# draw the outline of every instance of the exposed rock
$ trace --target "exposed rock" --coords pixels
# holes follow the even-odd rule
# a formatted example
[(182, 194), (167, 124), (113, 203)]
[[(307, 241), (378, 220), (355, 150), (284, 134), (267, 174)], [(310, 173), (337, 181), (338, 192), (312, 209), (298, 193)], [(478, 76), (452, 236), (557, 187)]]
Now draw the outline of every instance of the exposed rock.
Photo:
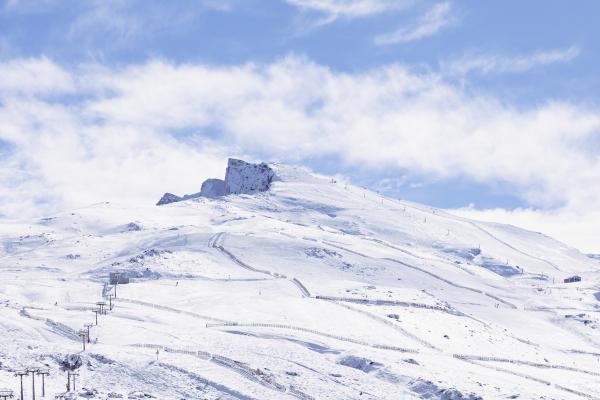
[(156, 205), (161, 205), (168, 204), (170, 203), (183, 201), (195, 198), (202, 197), (202, 195), (200, 192), (192, 194), (187, 194), (183, 196), (178, 196), (170, 193), (166, 193), (164, 194)]
[(205, 197), (214, 198), (226, 195), (225, 188), (225, 181), (220, 179), (216, 179), (212, 178), (213, 179), (208, 179), (203, 182), (201, 189), (200, 195)]
[(75, 370), (82, 366), (82, 360), (80, 355), (76, 354), (70, 354), (65, 357), (65, 359), (61, 362), (61, 366), (66, 370)]
[(130, 399), (141, 399), (152, 398), (156, 398), (156, 397), (150, 394), (143, 392), (139, 391), (129, 392), (128, 397)]
[(92, 388), (93, 389), (81, 388), (83, 389), (79, 391), (79, 395), (80, 397), (89, 398), (95, 398), (98, 393), (98, 391), (97, 390)]
[(162, 205), (180, 201), (182, 200), (182, 198), (176, 195), (166, 192), (157, 203), (156, 205)]
[(125, 231), (133, 232), (134, 231), (141, 231), (142, 229), (140, 225), (136, 223), (132, 222), (130, 223), (128, 223), (125, 227)]
[(225, 179), (225, 190), (226, 194), (250, 194), (258, 192), (267, 191), (275, 176), (274, 171), (265, 163), (253, 164), (237, 159), (229, 159)]
[(328, 249), (315, 247), (310, 247), (305, 250), (306, 255), (310, 257), (313, 257), (321, 259), (330, 257), (341, 258), (342, 258), (342, 255), (334, 251)]
[(420, 378), (410, 383), (409, 387), (414, 393), (418, 394), (420, 398), (436, 400), (483, 400), (481, 397), (473, 393), (465, 394), (454, 388), (443, 388), (428, 380), (422, 380)]
[(360, 370), (367, 373), (371, 371), (376, 370), (382, 367), (382, 364), (362, 357), (353, 356), (349, 355), (342, 358), (338, 360), (338, 364), (346, 366), (352, 368)]
[(182, 196), (178, 196), (168, 192), (163, 195), (156, 205), (162, 205), (201, 197), (212, 198), (216, 198), (231, 194), (252, 194), (269, 190), (272, 181), (276, 179), (275, 171), (266, 163), (261, 163), (255, 164), (236, 159), (229, 159), (227, 168), (224, 180), (213, 178), (205, 180), (202, 185), (200, 192)]

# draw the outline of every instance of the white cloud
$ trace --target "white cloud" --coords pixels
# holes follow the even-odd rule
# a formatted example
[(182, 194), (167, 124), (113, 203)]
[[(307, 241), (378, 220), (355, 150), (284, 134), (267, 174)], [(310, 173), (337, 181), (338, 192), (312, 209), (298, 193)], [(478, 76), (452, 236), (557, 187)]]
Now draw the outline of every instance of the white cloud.
[(401, 43), (405, 43), (425, 38), (434, 35), (442, 29), (456, 22), (456, 18), (452, 14), (452, 8), (450, 2), (443, 2), (435, 5), (423, 16), (420, 19), (414, 26), (404, 27), (392, 32), (379, 35), (375, 37), (374, 42), (379, 45), (391, 45)]
[(94, 123), (77, 114), (85, 112), (81, 107), (58, 106), (34, 102), (27, 104), (16, 100), (7, 102), (0, 112), (0, 138), (11, 143), (14, 149), (0, 167), (0, 196), (3, 206), (1, 212), (10, 217), (25, 217), (50, 213), (106, 200), (132, 204), (152, 204), (166, 191), (181, 193), (197, 192), (203, 179), (223, 175), (224, 159), (228, 155), (221, 146), (199, 138), (194, 143), (178, 141), (162, 133), (124, 124)]
[(382, 13), (388, 11), (401, 9), (412, 3), (412, 0), (284, 0), (289, 4), (294, 6), (303, 11), (320, 13), (326, 16), (317, 23), (321, 25), (332, 22), (339, 18), (345, 18), (350, 19), (366, 17)]
[(350, 17), (351, 18), (368, 16), (384, 12), (399, 6), (403, 3), (398, 0), (285, 0), (286, 2), (303, 10), (315, 11), (338, 16)]
[(501, 73), (513, 73), (524, 72), (537, 67), (557, 63), (567, 63), (578, 57), (581, 51), (578, 47), (573, 46), (568, 48), (534, 52), (533, 54), (519, 56), (483, 55), (471, 55), (460, 58), (444, 64), (442, 67), (445, 72), (452, 75), (465, 75), (472, 72), (478, 72), (482, 74)]
[[(24, 64), (39, 86), (17, 76), (13, 85), (0, 86), (0, 141), (11, 143), (9, 162), (0, 163), (0, 195), (4, 214), (22, 215), (105, 200), (115, 200), (151, 203), (164, 191), (196, 192), (203, 178), (222, 175), (225, 156), (246, 154), (287, 161), (331, 156), (373, 172), (398, 168), (440, 179), (460, 177), (479, 182), (503, 182), (534, 206), (593, 213), (600, 210), (600, 109), (566, 101), (552, 101), (529, 107), (504, 104), (491, 96), (472, 93), (434, 73), (417, 74), (400, 65), (389, 65), (358, 73), (339, 73), (300, 57), (288, 57), (264, 66), (251, 63), (234, 66), (178, 64), (157, 60), (125, 67), (86, 65), (68, 70), (45, 59), (21, 60), (0, 63), (0, 70), (11, 71)], [(210, 141), (201, 136), (206, 130), (213, 133)], [(62, 83), (53, 88), (54, 77), (61, 77)]]
[(72, 77), (69, 73), (45, 58), (38, 59), (14, 59), (0, 64), (0, 93), (38, 94), (53, 94), (69, 92), (75, 89)]

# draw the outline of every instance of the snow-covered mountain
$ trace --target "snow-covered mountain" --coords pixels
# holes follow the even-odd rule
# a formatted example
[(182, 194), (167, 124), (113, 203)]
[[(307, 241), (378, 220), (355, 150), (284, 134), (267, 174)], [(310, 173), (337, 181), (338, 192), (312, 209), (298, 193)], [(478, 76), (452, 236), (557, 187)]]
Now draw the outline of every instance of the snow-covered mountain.
[[(207, 183), (204, 195), (130, 208), (104, 202), (35, 221), (0, 224), (0, 330), (0, 386), (19, 392), (16, 371), (38, 365), (50, 369), (45, 381), (47, 398), (65, 391), (67, 376), (65, 358), (71, 353), (70, 364), (78, 374), (73, 398), (247, 399), (600, 399), (600, 265), (598, 261), (546, 236), (505, 225), (467, 220), (424, 205), (386, 198), (359, 187), (310, 174), (302, 168), (273, 164), (253, 164), (231, 161), (224, 181)], [(116, 293), (115, 307), (95, 323), (97, 303)], [(113, 286), (107, 284), (110, 272), (126, 272), (131, 283)], [(91, 340), (83, 353), (79, 330), (89, 323)], [(31, 375), (25, 378), (26, 397), (31, 397)], [(581, 276), (581, 282), (563, 283), (571, 276)], [(40, 397), (39, 376), (35, 383)]]

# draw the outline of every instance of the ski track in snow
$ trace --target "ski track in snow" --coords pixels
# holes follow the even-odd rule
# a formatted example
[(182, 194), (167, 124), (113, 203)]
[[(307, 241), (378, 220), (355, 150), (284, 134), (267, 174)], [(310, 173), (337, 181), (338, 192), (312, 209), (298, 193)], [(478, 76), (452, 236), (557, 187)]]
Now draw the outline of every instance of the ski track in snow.
[(474, 222), (469, 221), (469, 224), (473, 226), (477, 229), (499, 242), (511, 249), (521, 254), (526, 256), (543, 262), (549, 265), (556, 270), (559, 271), (561, 270), (557, 265), (545, 259), (532, 255), (521, 250), (513, 246), (497, 237), (487, 230), (483, 228), (478, 224)]
[(216, 249), (233, 261), (236, 264), (250, 271), (271, 276), (277, 279), (285, 279), (292, 283), (299, 291), (302, 297), (311, 297), (311, 295), (307, 288), (295, 277), (289, 278), (287, 276), (277, 273), (265, 270), (255, 268), (242, 261), (236, 256), (224, 247), (225, 234), (221, 232), (213, 236), (208, 242), (208, 246)]

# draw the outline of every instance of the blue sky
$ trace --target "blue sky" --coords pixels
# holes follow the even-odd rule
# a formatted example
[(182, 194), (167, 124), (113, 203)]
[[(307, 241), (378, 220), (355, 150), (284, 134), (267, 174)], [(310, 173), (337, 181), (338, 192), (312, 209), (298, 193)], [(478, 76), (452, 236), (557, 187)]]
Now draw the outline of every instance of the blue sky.
[[(500, 220), (547, 232), (588, 251), (600, 251), (600, 235), (596, 228), (600, 212), (600, 170), (599, 56), (598, 1), (526, 1), (328, 0), (241, 0), (148, 1), (0, 0), (0, 158), (0, 194), (5, 218), (41, 215), (100, 200), (151, 201), (162, 191), (195, 192), (202, 179), (221, 173), (227, 155), (300, 163), (322, 173), (343, 175), (354, 182), (389, 195), (451, 209), (476, 218)], [(153, 169), (158, 181), (140, 176)]]

